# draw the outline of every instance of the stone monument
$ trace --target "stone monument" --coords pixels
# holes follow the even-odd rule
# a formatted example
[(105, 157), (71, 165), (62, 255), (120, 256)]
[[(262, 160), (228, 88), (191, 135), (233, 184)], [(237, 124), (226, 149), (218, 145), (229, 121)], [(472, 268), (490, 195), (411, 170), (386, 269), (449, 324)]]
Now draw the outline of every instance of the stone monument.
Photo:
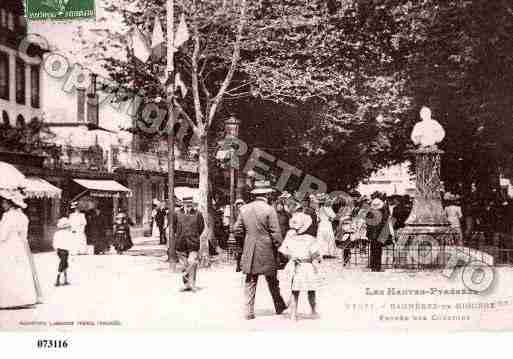
[[(405, 227), (398, 231), (398, 240), (396, 245), (395, 264), (401, 266), (422, 264), (435, 266), (440, 265), (444, 258), (438, 258), (439, 248), (455, 244), (456, 232), (451, 228), (444, 211), (442, 204), (440, 191), (441, 187), (440, 174), (441, 156), (443, 152), (436, 146), (445, 138), (445, 131), (439, 123), (431, 118), (431, 112), (429, 108), (423, 107), (420, 112), (421, 121), (415, 125), (411, 134), (411, 139), (418, 148), (412, 151), (415, 155), (416, 192), (411, 213), (406, 221)], [(430, 258), (419, 258), (419, 252), (423, 246), (432, 246), (429, 254)]]

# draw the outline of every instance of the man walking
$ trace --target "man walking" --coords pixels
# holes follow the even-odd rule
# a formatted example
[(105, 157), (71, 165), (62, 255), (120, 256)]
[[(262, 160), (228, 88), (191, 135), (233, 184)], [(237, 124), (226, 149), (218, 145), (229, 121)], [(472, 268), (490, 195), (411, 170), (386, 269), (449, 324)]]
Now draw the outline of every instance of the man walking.
[(175, 224), (174, 228), (176, 235), (176, 250), (181, 253), (184, 258), (183, 281), (185, 286), (183, 291), (196, 291), (196, 285), (197, 270), (199, 263), (198, 258), (198, 254), (200, 247), (200, 237), (204, 229), (204, 220), (201, 212), (193, 208), (193, 197), (188, 197), (182, 199), (183, 208), (177, 211), (174, 216)]
[(167, 244), (167, 239), (166, 232), (167, 226), (166, 224), (167, 210), (164, 203), (159, 203), (156, 209), (156, 211), (154, 219), (158, 229), (159, 233), (159, 242), (162, 246), (163, 245)]
[(245, 300), (245, 319), (255, 319), (254, 308), (257, 283), (259, 275), (265, 275), (277, 314), (281, 314), (287, 307), (280, 293), (279, 284), (277, 277), (278, 262), (277, 257), (277, 250), (283, 241), (276, 211), (273, 207), (268, 204), (268, 199), (273, 190), (267, 181), (256, 182), (251, 194), (255, 198), (252, 202), (241, 207), (237, 221), (234, 226), (234, 231), (237, 238), (244, 238), (243, 252), (241, 259), (241, 270), (246, 275), (244, 292)]

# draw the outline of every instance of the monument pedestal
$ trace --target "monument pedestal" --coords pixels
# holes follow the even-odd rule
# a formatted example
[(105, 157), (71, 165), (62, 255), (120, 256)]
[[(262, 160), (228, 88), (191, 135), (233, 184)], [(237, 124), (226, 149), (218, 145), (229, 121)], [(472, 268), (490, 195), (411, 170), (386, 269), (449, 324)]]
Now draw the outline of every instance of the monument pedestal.
[(394, 256), (395, 264), (400, 267), (422, 266), (431, 267), (437, 267), (444, 264), (445, 256), (438, 254), (444, 251), (445, 246), (456, 244), (457, 232), (451, 228), (444, 211), (442, 204), (440, 192), (440, 167), (442, 151), (433, 146), (413, 151), (416, 157), (416, 194), (411, 212), (406, 222), (406, 226), (398, 231), (398, 239)]

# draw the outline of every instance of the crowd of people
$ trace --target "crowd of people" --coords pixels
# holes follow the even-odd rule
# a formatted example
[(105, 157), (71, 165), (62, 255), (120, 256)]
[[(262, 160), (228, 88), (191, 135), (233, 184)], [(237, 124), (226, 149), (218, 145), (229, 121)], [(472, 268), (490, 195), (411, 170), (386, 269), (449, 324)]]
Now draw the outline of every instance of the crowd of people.
[[(377, 192), (368, 197), (356, 195), (343, 197), (331, 197), (325, 194), (279, 193), (272, 188), (268, 181), (256, 181), (246, 200), (236, 199), (232, 217), (229, 206), (224, 208), (220, 217), (221, 234), (216, 229), (215, 234), (221, 246), (225, 246), (228, 238), (234, 238), (236, 246), (236, 271), (245, 274), (245, 291), (246, 319), (255, 318), (254, 307), (257, 281), (260, 275), (265, 276), (278, 314), (290, 307), (292, 317), (297, 319), (297, 302), (301, 291), (307, 292), (313, 315), (317, 316), (316, 291), (322, 283), (322, 261), (337, 258), (345, 265), (349, 264), (355, 248), (368, 253), (368, 268), (376, 273), (382, 270), (381, 264), (383, 248), (396, 242), (398, 230), (404, 227), (412, 209), (413, 201), (409, 196), (390, 196)], [(13, 260), (17, 266), (15, 287), (2, 280), (0, 284), (0, 308), (33, 305), (43, 299), (32, 255), (27, 240), (28, 220), (23, 210), (26, 206), (22, 192), (1, 189), (2, 218), (0, 222), (0, 278), (8, 274)], [(78, 202), (72, 202), (68, 216), (58, 221), (53, 245), (59, 261), (55, 286), (70, 284), (68, 273), (71, 256), (93, 252), (97, 255), (109, 252), (111, 245), (120, 255), (133, 246), (130, 229), (133, 223), (125, 211), (121, 209), (114, 219), (112, 235), (107, 234), (106, 216), (96, 207), (86, 211), (81, 210)], [(448, 222), (456, 234), (454, 245), (469, 245), (473, 233), (481, 232), (486, 243), (511, 248), (511, 236), (513, 228), (513, 205), (507, 200), (500, 202), (463, 200), (460, 196), (448, 192), (440, 194)], [(177, 252), (183, 264), (183, 291), (195, 291), (199, 262), (200, 237), (205, 229), (205, 221), (195, 201), (191, 198), (175, 199), (177, 207), (173, 217)], [(167, 244), (168, 219), (169, 211), (165, 203), (154, 200), (151, 227), (160, 244)], [(287, 302), (280, 296), (278, 270), (292, 294)], [(9, 291), (2, 289), (2, 285), (9, 285)], [(232, 218), (237, 220), (231, 225)]]

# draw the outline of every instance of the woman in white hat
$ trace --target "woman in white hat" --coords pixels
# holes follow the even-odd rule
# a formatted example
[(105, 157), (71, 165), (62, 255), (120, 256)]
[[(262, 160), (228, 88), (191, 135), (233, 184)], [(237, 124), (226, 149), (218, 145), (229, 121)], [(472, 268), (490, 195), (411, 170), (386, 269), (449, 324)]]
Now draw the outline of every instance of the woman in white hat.
[(1, 207), (3, 211), (3, 215), (0, 223), (0, 308), (23, 307), (33, 305), (41, 302), (42, 295), (33, 260), (28, 243), (27, 237), (29, 220), (21, 210), (26, 207), (23, 197), (18, 191), (1, 190), (0, 195)]
[(279, 251), (290, 259), (285, 268), (284, 273), (290, 286), (292, 292), (291, 303), (291, 320), (297, 320), (297, 313), (299, 294), (302, 291), (307, 291), (309, 303), (311, 307), (312, 316), (317, 317), (316, 304), (316, 290), (319, 288), (321, 279), (319, 274), (319, 270), (315, 263), (320, 263), (320, 251), (319, 244), (316, 238), (306, 233), (312, 224), (312, 220), (310, 216), (304, 213), (298, 212), (292, 216), (289, 224), (291, 229), (288, 233), (279, 249)]

